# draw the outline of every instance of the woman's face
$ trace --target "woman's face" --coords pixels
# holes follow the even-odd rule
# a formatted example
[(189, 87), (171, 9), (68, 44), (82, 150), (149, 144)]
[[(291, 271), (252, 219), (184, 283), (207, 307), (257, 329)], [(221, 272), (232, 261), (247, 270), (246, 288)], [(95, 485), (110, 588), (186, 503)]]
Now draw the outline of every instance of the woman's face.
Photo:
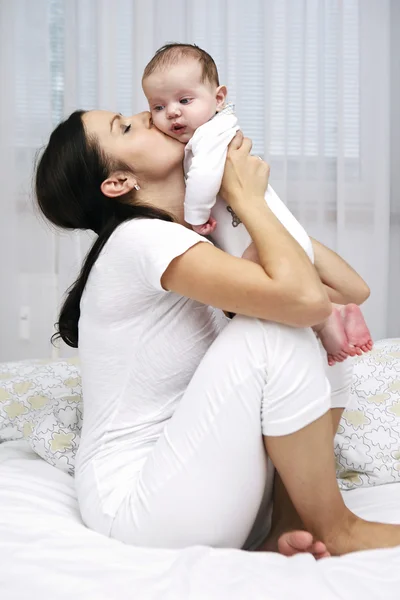
[(146, 111), (130, 117), (126, 117), (107, 111), (95, 110), (87, 112), (83, 116), (84, 125), (88, 134), (96, 137), (102, 150), (109, 156), (128, 165), (139, 180), (150, 182), (160, 180), (171, 174), (172, 170), (182, 165), (184, 150), (184, 145), (161, 132), (152, 123), (150, 113)]

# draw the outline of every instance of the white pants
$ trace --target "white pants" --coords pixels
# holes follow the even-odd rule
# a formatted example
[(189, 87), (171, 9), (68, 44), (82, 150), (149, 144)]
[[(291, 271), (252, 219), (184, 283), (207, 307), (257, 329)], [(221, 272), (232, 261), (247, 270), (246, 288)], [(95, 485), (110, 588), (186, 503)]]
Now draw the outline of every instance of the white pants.
[[(298, 431), (321, 416), (332, 407), (344, 407), (348, 400), (352, 374), (351, 359), (329, 368), (312, 330), (292, 328), (273, 323), (237, 316), (227, 326), (209, 349), (195, 373), (180, 404), (153, 448), (128, 495), (124, 498), (115, 516), (107, 515), (97, 492), (96, 479), (89, 465), (77, 478), (77, 487), (82, 517), (89, 527), (124, 542), (141, 546), (179, 548), (192, 545), (208, 545), (216, 547), (254, 548), (264, 539), (268, 531), (274, 470), (266, 457), (262, 436), (280, 436)], [(329, 383), (324, 373), (329, 373)]]

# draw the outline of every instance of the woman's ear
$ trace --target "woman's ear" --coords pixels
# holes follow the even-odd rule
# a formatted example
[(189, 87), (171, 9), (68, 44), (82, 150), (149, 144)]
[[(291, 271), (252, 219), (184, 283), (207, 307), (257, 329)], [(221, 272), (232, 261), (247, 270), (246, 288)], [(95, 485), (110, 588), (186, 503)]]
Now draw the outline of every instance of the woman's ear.
[(121, 196), (131, 191), (137, 185), (137, 181), (132, 173), (120, 172), (114, 172), (106, 180), (102, 182), (101, 186), (101, 190), (104, 195), (108, 197), (113, 198)]
[(225, 85), (222, 85), (217, 88), (216, 92), (217, 110), (218, 111), (222, 110), (224, 108), (227, 95), (227, 89)]

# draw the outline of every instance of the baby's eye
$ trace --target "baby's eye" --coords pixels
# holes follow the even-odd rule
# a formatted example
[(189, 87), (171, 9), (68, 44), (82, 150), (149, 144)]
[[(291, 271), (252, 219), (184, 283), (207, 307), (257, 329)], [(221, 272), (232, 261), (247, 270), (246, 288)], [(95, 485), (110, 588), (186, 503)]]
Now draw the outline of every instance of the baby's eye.
[(159, 105), (160, 106), (156, 106), (152, 109), (157, 112), (158, 112), (162, 110), (163, 108), (163, 106)]
[(190, 103), (191, 99), (189, 98), (184, 98), (180, 100), (181, 105), (182, 104), (186, 104)]

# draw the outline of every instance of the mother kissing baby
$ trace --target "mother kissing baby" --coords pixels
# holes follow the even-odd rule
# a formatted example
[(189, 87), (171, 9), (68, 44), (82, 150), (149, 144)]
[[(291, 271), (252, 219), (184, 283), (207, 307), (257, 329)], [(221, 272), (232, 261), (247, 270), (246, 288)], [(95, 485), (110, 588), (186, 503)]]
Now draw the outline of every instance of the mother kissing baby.
[[(77, 111), (54, 130), (36, 171), (36, 193), (40, 208), (51, 222), (66, 229), (91, 229), (98, 235), (60, 312), (58, 333), (68, 345), (79, 348), (84, 404), (83, 430), (76, 459), (75, 482), (82, 519), (92, 529), (130, 544), (151, 547), (178, 548), (197, 544), (248, 549), (278, 549), (286, 555), (308, 550), (316, 557), (400, 544), (400, 527), (362, 521), (345, 507), (336, 480), (332, 439), (350, 392), (352, 369), (348, 355), (370, 350), (372, 342), (358, 307), (370, 294), (363, 280), (340, 257), (309, 237), (268, 186), (269, 170), (265, 162), (250, 155), (251, 142), (240, 133), (210, 56), (194, 46), (174, 45), (161, 49), (145, 69), (143, 84), (152, 111), (128, 117), (106, 111)], [(326, 347), (330, 366), (311, 326)], [(332, 311), (332, 302), (345, 306)], [(185, 160), (186, 186), (181, 168)], [(204, 235), (212, 234), (215, 246)]]

